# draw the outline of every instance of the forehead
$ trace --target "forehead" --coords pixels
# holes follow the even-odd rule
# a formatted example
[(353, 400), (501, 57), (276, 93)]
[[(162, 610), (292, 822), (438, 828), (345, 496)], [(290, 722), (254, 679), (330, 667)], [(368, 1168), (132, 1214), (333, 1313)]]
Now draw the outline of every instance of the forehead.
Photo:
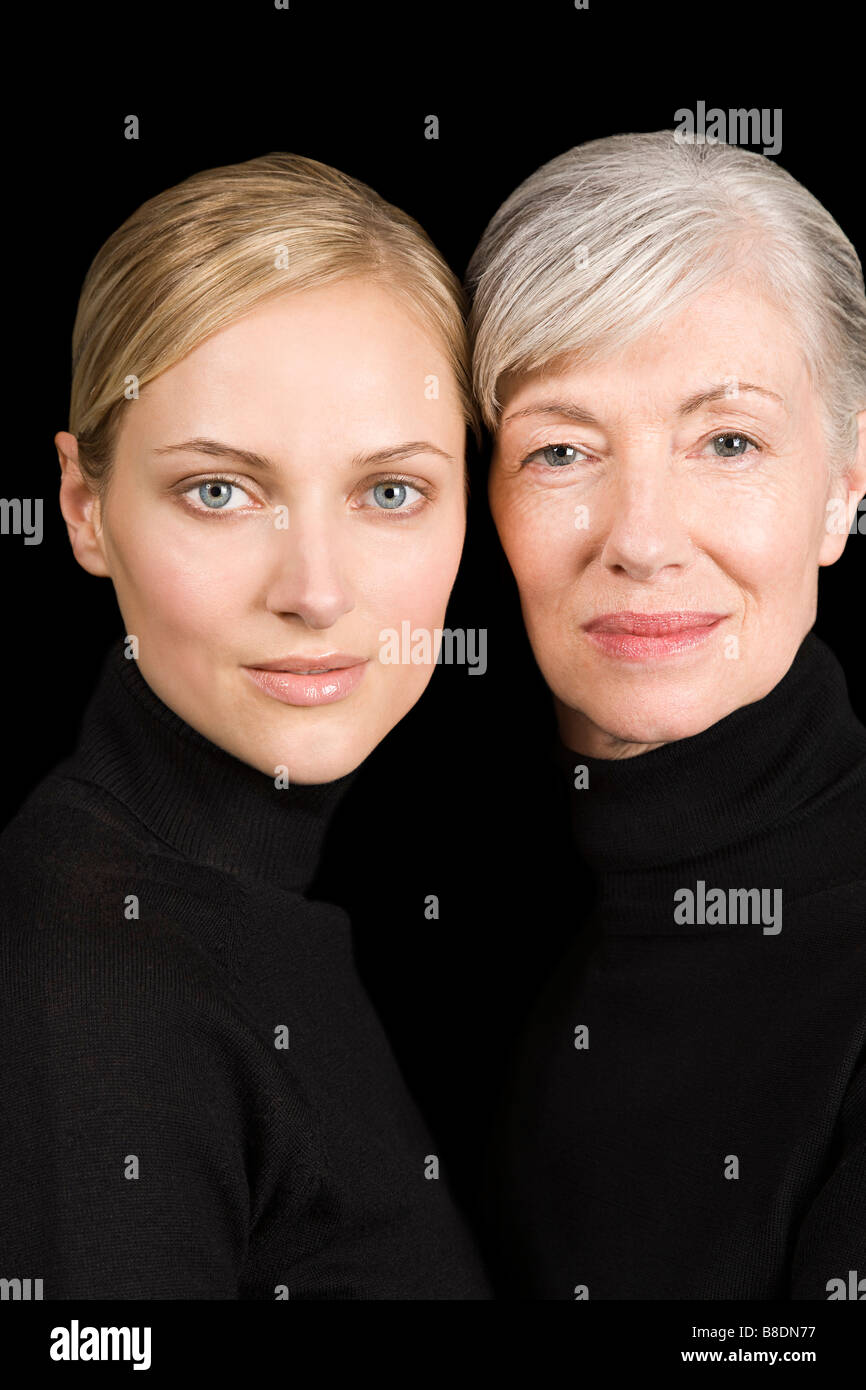
[[(158, 433), (165, 422), (194, 434), (243, 434), (246, 446), (268, 434), (292, 439), (318, 438), (351, 429), (355, 438), (368, 429), (397, 431), (424, 422), (428, 431), (463, 429), (459, 395), (442, 346), (392, 294), (373, 282), (350, 280), (269, 300), (214, 334), (142, 389), (136, 415), (142, 430)], [(431, 377), (437, 378), (438, 400), (426, 389)]]
[[(744, 285), (718, 286), (702, 294), (674, 316), (597, 363), (582, 363), (574, 357), (563, 356), (532, 372), (504, 378), (499, 389), (503, 418), (543, 397), (560, 399), (577, 394), (584, 400), (589, 391), (600, 413), (605, 403), (613, 410), (646, 409), (666, 416), (675, 414), (680, 402), (713, 384), (727, 384), (733, 396), (738, 382), (751, 382), (783, 398), (791, 410), (810, 388), (807, 366), (793, 321), (783, 309)], [(750, 393), (737, 402), (753, 408), (774, 408), (767, 399)]]

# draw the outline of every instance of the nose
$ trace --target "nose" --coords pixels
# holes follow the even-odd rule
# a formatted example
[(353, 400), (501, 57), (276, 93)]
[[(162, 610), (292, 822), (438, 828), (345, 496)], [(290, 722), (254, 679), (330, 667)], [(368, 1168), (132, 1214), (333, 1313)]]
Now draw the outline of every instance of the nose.
[(601, 562), (610, 570), (637, 581), (644, 582), (654, 579), (665, 570), (685, 567), (691, 562), (693, 550), (688, 528), (683, 519), (682, 498), (678, 496), (678, 480), (672, 471), (667, 457), (652, 458), (650, 451), (638, 451), (638, 455), (621, 461), (608, 498), (610, 518), (601, 554)]
[(315, 510), (296, 507), (292, 511), (287, 529), (276, 531), (275, 559), (268, 587), (267, 606), (270, 611), (281, 616), (296, 616), (313, 629), (328, 629), (355, 606), (349, 573), (351, 557), (348, 538), (341, 534), (338, 522)]

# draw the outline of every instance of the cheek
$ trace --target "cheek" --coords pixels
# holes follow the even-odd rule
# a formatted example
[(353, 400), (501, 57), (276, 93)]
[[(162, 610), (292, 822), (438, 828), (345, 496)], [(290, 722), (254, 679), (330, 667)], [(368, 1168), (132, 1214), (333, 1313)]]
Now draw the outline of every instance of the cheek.
[(375, 701), (387, 729), (419, 699), (435, 671), (437, 649), (436, 630), (444, 630), (447, 606), (460, 561), (466, 518), (461, 506), (450, 521), (427, 530), (399, 536), (386, 535), (369, 556), (363, 572), (363, 591), (357, 596), (357, 610), (379, 648), (381, 664), (376, 672)]
[(132, 528), (115, 527), (111, 547), (112, 571), (120, 605), (129, 621), (147, 629), (161, 628), (174, 634), (188, 635), (225, 632), (226, 615), (237, 610), (254, 579), (255, 566), (261, 567), (261, 556), (256, 561), (256, 547), (249, 544), (227, 544), (229, 537), (199, 536), (185, 528), (138, 525)]
[(820, 518), (816, 521), (817, 500), (811, 496), (797, 496), (776, 490), (718, 502), (713, 509), (712, 529), (702, 526), (706, 549), (717, 565), (743, 588), (756, 596), (789, 593), (812, 583), (817, 572), (821, 533)]
[[(365, 554), (356, 561), (359, 583), (359, 607), (366, 610), (384, 627), (399, 626), (400, 621), (409, 620), (428, 629), (441, 625), (460, 562), (465, 532), (465, 517), (462, 506), (433, 526), (400, 535), (385, 535), (374, 545), (365, 547)], [(387, 531), (387, 523), (380, 528)]]
[(579, 570), (589, 531), (584, 526), (586, 511), (572, 492), (558, 494), (552, 490), (546, 495), (516, 495), (498, 508), (494, 515), (503, 548), (524, 601), (541, 600), (560, 593), (572, 583)]

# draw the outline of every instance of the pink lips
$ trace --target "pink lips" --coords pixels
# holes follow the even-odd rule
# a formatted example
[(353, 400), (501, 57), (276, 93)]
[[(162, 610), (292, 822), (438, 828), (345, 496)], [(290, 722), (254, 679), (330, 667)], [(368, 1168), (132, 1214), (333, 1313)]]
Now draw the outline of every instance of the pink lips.
[(336, 702), (345, 698), (357, 688), (363, 677), (368, 659), (337, 652), (306, 656), (298, 655), (243, 668), (254, 682), (267, 694), (284, 703), (296, 706), (317, 706)]
[(648, 613), (625, 611), (604, 614), (584, 625), (583, 629), (594, 644), (607, 654), (629, 660), (645, 660), (692, 649), (705, 642), (727, 615), (712, 612), (671, 610), (666, 612)]

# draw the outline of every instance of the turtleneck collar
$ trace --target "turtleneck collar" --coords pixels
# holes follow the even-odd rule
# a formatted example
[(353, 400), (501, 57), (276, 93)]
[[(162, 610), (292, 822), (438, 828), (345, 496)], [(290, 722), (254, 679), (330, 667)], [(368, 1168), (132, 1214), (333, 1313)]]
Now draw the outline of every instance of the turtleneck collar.
[(125, 658), (122, 638), (108, 650), (94, 694), (86, 710), (76, 751), (57, 771), (94, 782), (114, 796), (159, 839), (181, 855), (201, 863), (294, 892), (303, 892), (315, 876), (327, 825), (356, 772), (329, 783), (278, 788), (273, 779), (212, 743), (165, 705), (146, 682), (135, 660)]
[(861, 769), (866, 753), (866, 731), (851, 709), (843, 670), (831, 650), (811, 631), (804, 639), (787, 673), (764, 698), (739, 708), (704, 731), (628, 759), (610, 760), (582, 755), (559, 744), (558, 757), (572, 779), (574, 767), (586, 766), (588, 786), (571, 791), (572, 822), (579, 851), (588, 866), (602, 873), (658, 869), (740, 844), (793, 817), (831, 791), (854, 769)]

